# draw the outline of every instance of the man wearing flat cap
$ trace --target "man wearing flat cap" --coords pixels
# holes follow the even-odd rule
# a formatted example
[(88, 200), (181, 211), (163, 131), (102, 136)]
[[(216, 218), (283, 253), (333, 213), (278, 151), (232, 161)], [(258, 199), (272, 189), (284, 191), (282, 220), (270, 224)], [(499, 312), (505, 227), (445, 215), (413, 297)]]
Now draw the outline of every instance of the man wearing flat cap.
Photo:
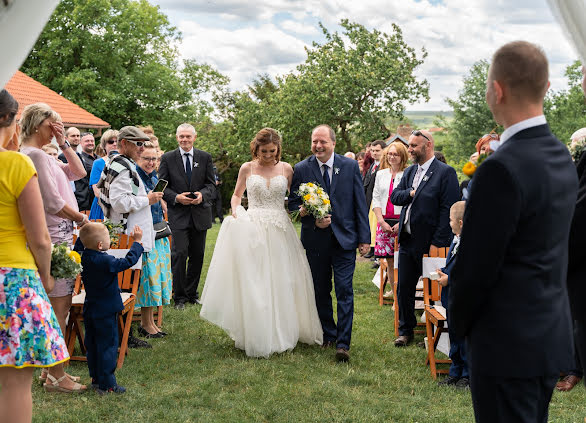
[(168, 207), (169, 224), (172, 232), (172, 251), (171, 255), (175, 308), (182, 310), (186, 303), (199, 304), (197, 288), (199, 283), (204, 256), (207, 230), (212, 226), (212, 203), (216, 196), (215, 179), (211, 154), (193, 147), (197, 135), (195, 129), (192, 125), (185, 123), (177, 127), (176, 136), (180, 148), (166, 153), (162, 156), (159, 171), (159, 177), (169, 182), (163, 194)]

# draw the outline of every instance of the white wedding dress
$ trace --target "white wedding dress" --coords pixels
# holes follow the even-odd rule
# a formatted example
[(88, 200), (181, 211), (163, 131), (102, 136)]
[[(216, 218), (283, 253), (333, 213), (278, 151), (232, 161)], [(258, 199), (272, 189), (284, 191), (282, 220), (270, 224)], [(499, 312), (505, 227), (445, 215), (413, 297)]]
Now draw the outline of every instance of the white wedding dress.
[(237, 218), (227, 217), (221, 226), (203, 290), (201, 317), (223, 328), (235, 342), (236, 347), (244, 350), (249, 357), (267, 357), (271, 354), (293, 349), (299, 341), (309, 344), (322, 344), (323, 334), (316, 307), (311, 273), (303, 247), (284, 207), (284, 203), (288, 182), (285, 176), (279, 175), (268, 180), (259, 175), (250, 175), (245, 182), (248, 195), (248, 211), (239, 205), (236, 211)]

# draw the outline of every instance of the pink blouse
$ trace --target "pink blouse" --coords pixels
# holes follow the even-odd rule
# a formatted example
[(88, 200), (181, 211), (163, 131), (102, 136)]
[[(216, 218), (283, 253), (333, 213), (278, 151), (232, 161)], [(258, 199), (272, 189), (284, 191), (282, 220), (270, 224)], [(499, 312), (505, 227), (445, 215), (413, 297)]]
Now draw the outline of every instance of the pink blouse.
[(46, 154), (43, 150), (29, 146), (21, 146), (20, 152), (30, 157), (34, 164), (38, 174), (38, 180), (44, 205), (46, 220), (52, 238), (60, 223), (67, 220), (56, 215), (66, 204), (73, 208), (75, 211), (79, 211), (75, 195), (69, 181), (74, 181), (80, 179), (80, 175), (75, 174), (68, 164), (62, 162)]
[(386, 219), (396, 219), (400, 218), (400, 215), (395, 214), (394, 211), (394, 206), (391, 201), (390, 199), (393, 189), (394, 178), (392, 178), (390, 183), (388, 200), (386, 205), (386, 209), (385, 213), (383, 217)]

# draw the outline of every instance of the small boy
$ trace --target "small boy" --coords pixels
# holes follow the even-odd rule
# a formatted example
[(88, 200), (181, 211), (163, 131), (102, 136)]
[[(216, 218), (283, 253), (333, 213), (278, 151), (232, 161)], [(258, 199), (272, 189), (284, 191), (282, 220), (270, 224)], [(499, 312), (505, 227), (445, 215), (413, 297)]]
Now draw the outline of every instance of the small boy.
[[(450, 226), (455, 236), (449, 250), (446, 261), (446, 265), (442, 270), (438, 269), (437, 272), (440, 276), (438, 282), (442, 287), (441, 298), (442, 306), (448, 311), (449, 285), (449, 275), (456, 261), (457, 254), (460, 241), (460, 235), (462, 230), (465, 205), (465, 201), (458, 201), (451, 206), (450, 213)], [(448, 331), (450, 342), (450, 347), (449, 356), (452, 361), (449, 371), (448, 377), (438, 383), (439, 386), (452, 386), (463, 389), (469, 388), (469, 376), (464, 339), (458, 337), (451, 329), (449, 312), (448, 314)]]
[(117, 313), (123, 309), (117, 274), (122, 271), (130, 268), (137, 263), (143, 252), (143, 248), (141, 244), (142, 234), (140, 227), (136, 226), (131, 234), (135, 241), (124, 258), (116, 258), (106, 253), (110, 246), (110, 239), (108, 229), (102, 223), (87, 223), (80, 230), (80, 238), (84, 248), (81, 261), (83, 268), (81, 275), (86, 294), (83, 311), (85, 330), (85, 342), (89, 372), (92, 379), (92, 386), (97, 387), (99, 394), (111, 392), (122, 394), (126, 391), (124, 387), (117, 385), (114, 373), (117, 364), (118, 334)]

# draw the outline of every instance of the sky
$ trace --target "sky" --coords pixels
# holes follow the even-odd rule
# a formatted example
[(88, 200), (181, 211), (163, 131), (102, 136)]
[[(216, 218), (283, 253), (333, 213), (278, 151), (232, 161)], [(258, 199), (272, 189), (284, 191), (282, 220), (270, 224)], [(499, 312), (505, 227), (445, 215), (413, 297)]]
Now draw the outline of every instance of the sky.
[(324, 38), (319, 26), (320, 21), (330, 32), (340, 31), (339, 21), (345, 18), (375, 30), (392, 33), (391, 23), (401, 26), (406, 43), (420, 52), (423, 46), (429, 55), (415, 73), (418, 78), (427, 80), (430, 85), (430, 101), (407, 105), (407, 110), (449, 110), (444, 98), (456, 98), (463, 85), (463, 78), (477, 60), (488, 59), (501, 44), (521, 39), (536, 43), (544, 49), (550, 62), (550, 75), (551, 89), (558, 91), (568, 87), (563, 71), (578, 57), (553, 17), (545, 0), (245, 0), (149, 0), (158, 5), (180, 31), (183, 38), (179, 48), (182, 57), (208, 63), (230, 78), (230, 87), (235, 90), (244, 89), (257, 75), (267, 73), (273, 77), (289, 73), (306, 58), (304, 47), (310, 47), (313, 42), (323, 43)]

